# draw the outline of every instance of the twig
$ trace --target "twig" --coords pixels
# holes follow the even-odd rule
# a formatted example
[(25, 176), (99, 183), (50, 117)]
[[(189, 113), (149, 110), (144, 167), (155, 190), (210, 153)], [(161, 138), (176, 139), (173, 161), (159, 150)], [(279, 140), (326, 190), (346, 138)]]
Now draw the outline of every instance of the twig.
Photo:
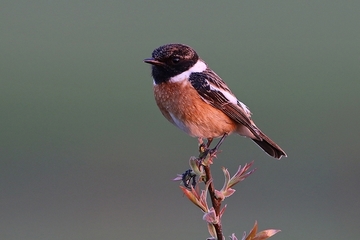
[[(206, 184), (210, 181), (208, 189), (212, 204), (213, 207), (217, 216), (221, 215), (220, 214), (221, 204), (221, 200), (220, 200), (216, 198), (214, 185), (212, 181), (212, 177), (211, 173), (210, 166), (203, 166), (205, 171), (206, 176), (206, 180), (205, 184)], [(213, 224), (216, 231), (217, 238), (218, 240), (222, 240), (224, 238), (223, 236), (221, 223), (219, 220), (219, 223), (215, 224)]]
[[(220, 218), (221, 220), (220, 216), (221, 204), (222, 200), (217, 198), (216, 196), (215, 189), (213, 182), (210, 166), (210, 164), (205, 164), (203, 166), (205, 173), (205, 182), (206, 186), (208, 183), (208, 190), (214, 210), (215, 210), (216, 216), (218, 216), (219, 222), (214, 224), (213, 224), (216, 231), (217, 239), (220, 240), (224, 239), (222, 231), (222, 228)], [(210, 150), (205, 150), (205, 157), (202, 151), (200, 149), (200, 161), (202, 161), (206, 156), (208, 153), (212, 159), (215, 156), (218, 149), (222, 143), (228, 135), (226, 132), (214, 148)], [(212, 140), (212, 139), (208, 141), (206, 148), (208, 148)]]

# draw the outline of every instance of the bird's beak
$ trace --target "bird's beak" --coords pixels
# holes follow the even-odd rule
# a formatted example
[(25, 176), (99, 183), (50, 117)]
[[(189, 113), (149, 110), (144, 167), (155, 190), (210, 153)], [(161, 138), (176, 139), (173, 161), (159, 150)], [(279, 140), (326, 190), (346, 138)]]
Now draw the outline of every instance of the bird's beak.
[(144, 62), (152, 65), (163, 65), (163, 63), (153, 58), (146, 58), (148, 59), (144, 59)]

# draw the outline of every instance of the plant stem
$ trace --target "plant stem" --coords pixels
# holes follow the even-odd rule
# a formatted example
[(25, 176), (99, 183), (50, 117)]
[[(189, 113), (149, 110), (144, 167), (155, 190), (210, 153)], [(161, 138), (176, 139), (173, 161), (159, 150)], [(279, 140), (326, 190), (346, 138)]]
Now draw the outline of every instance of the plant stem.
[[(221, 200), (220, 200), (216, 198), (214, 185), (212, 181), (212, 177), (211, 173), (210, 166), (203, 166), (205, 171), (206, 177), (206, 185), (210, 180), (210, 183), (208, 189), (213, 207), (217, 216), (220, 216), (220, 212), (221, 206)], [(220, 217), (219, 218), (219, 223), (215, 224), (213, 224), (215, 228), (217, 237), (218, 240), (223, 240), (222, 226), (221, 225)]]

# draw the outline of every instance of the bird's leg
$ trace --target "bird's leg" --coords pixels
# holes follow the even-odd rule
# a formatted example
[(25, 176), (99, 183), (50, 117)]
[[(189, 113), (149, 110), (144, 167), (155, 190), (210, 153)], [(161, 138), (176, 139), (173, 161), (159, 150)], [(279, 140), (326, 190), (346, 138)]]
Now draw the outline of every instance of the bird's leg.
[(201, 159), (205, 157), (209, 151), (209, 149), (210, 145), (213, 140), (213, 138), (207, 138), (207, 144), (203, 143), (202, 138), (199, 138), (199, 150), (200, 154), (199, 158)]
[(212, 153), (216, 152), (223, 142), (228, 135), (228, 133), (225, 133), (214, 148), (212, 149), (211, 150)]
[(200, 163), (208, 154), (213, 155), (218, 151), (218, 149), (221, 145), (225, 139), (228, 135), (228, 133), (224, 133), (224, 134), (214, 148), (210, 149), (209, 148), (210, 145), (213, 140), (213, 138), (209, 138), (207, 139), (207, 143), (205, 144), (201, 142), (201, 143), (199, 146), (199, 150), (200, 154), (199, 157)]
[(205, 144), (202, 139), (203, 138), (198, 138), (199, 144), (199, 148), (200, 156), (206, 156), (207, 152), (208, 153), (210, 145), (213, 140), (213, 138), (207, 138), (207, 143)]
[(213, 140), (213, 138), (208, 138), (207, 141), (206, 148), (208, 149), (210, 146)]

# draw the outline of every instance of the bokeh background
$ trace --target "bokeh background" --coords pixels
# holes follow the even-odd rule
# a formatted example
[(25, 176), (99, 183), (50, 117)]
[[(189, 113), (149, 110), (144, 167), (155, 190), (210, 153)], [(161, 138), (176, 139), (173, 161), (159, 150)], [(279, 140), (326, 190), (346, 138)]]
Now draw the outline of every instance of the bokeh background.
[(159, 112), (153, 99), (150, 67), (142, 62), (156, 47), (169, 42), (185, 43), (195, 48), (201, 57), (224, 79), (241, 101), (248, 105), (258, 126), (287, 151), (289, 157), (278, 161), (270, 158), (249, 140), (231, 135), (225, 142), (213, 168), (217, 188), (222, 186), (222, 165), (234, 173), (239, 165), (254, 160), (257, 171), (238, 186), (236, 194), (227, 200), (228, 208), (222, 220), (226, 237), (235, 232), (240, 237), (244, 231), (249, 231), (257, 219), (260, 229), (276, 228), (283, 230), (272, 239), (357, 239), (360, 225), (360, 126), (360, 26), (360, 4), (359, 0), (333, 1), (324, 0), (292, 1), (279, 0), (263, 1), (114, 1), (108, 0), (14, 1), (2, 0), (0, 7), (0, 240), (119, 239), (205, 239), (208, 235), (202, 213), (183, 196), (176, 182), (170, 180), (188, 168), (188, 157), (197, 154), (197, 140), (189, 137), (168, 123)]

